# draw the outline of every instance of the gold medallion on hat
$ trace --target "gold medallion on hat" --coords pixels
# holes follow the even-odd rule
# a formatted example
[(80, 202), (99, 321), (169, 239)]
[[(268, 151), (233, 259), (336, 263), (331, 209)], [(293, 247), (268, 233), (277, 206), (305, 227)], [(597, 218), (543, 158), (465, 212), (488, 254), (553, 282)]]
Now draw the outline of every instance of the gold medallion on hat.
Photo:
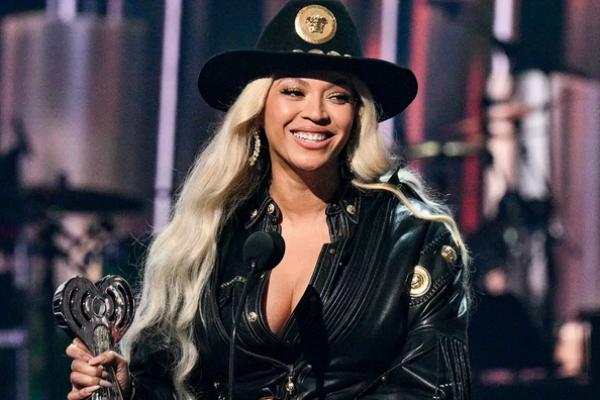
[(295, 31), (303, 40), (312, 44), (319, 44), (326, 43), (334, 37), (337, 29), (337, 22), (333, 13), (328, 9), (320, 5), (310, 5), (301, 9), (297, 14), (295, 20)]
[(411, 286), (410, 292), (411, 298), (420, 297), (427, 293), (431, 287), (431, 277), (428, 271), (423, 267), (417, 264), (414, 268), (413, 274), (410, 286)]

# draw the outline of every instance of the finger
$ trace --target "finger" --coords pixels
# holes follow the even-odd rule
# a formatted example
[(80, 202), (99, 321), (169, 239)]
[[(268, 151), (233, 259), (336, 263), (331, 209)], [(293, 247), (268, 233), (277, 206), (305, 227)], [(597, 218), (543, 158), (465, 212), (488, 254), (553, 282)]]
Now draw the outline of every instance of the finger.
[(78, 388), (83, 388), (91, 386), (100, 385), (100, 381), (103, 380), (100, 376), (92, 376), (76, 371), (72, 371), (70, 375), (70, 380), (73, 385)]
[(76, 392), (77, 392), (82, 388), (78, 387), (77, 387), (73, 384), (72, 383), (71, 390), (69, 393), (70, 394)]
[(115, 366), (119, 363), (125, 361), (123, 357), (117, 353), (113, 351), (107, 351), (99, 355), (88, 360), (88, 363), (93, 366), (102, 365), (111, 365)]
[(97, 385), (93, 385), (93, 386), (86, 387), (81, 389), (72, 391), (67, 395), (67, 399), (70, 400), (80, 400), (88, 398), (90, 396), (102, 386)]
[(93, 356), (92, 352), (90, 350), (84, 342), (78, 338), (75, 338), (72, 343), (78, 348), (80, 349), (91, 356)]
[(73, 390), (67, 394), (67, 400), (79, 400), (84, 399), (86, 398), (81, 395), (83, 394), (80, 394), (79, 390)]
[(99, 386), (107, 388), (114, 385), (108, 380), (101, 377), (97, 377), (85, 375), (78, 372), (72, 372), (70, 376), (72, 384), (76, 388), (84, 388), (94, 386)]
[(66, 354), (70, 357), (76, 359), (81, 359), (86, 361), (92, 358), (93, 356), (89, 353), (76, 346), (75, 344), (71, 343), (66, 349)]
[(80, 360), (78, 359), (74, 359), (71, 364), (71, 370), (73, 371), (82, 373), (89, 376), (98, 377), (103, 377), (103, 373), (106, 372), (103, 366), (99, 366), (97, 367), (89, 365), (87, 361)]
[(94, 357), (94, 355), (92, 352), (81, 339), (77, 338), (76, 338), (74, 339), (73, 340), (73, 344), (79, 349), (90, 356), (90, 357)]

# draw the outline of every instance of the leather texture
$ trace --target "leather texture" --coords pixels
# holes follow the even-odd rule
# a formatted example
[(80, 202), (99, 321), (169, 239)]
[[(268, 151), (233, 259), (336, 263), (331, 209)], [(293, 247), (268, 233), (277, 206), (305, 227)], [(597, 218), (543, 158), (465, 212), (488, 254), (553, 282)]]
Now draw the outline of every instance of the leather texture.
[[(263, 274), (250, 288), (238, 334), (236, 357), (235, 399), (443, 399), (463, 400), (471, 397), (466, 331), (468, 316), (466, 279), (459, 259), (443, 256), (442, 247), (449, 246), (457, 250), (445, 224), (418, 219), (391, 193), (381, 190), (360, 190), (348, 184), (325, 209), (332, 242), (324, 245), (308, 288), (281, 332), (275, 334), (268, 329), (262, 301), (270, 273)], [(203, 319), (197, 318), (196, 339), (201, 360), (189, 382), (199, 398), (225, 399), (227, 391), (227, 359), (232, 316), (242, 289), (246, 268), (241, 262), (241, 249), (245, 238), (257, 230), (280, 231), (280, 210), (265, 190), (248, 202), (224, 228), (219, 244), (220, 259), (201, 303)], [(170, 376), (173, 361), (177, 356), (168, 346), (154, 343), (149, 335), (134, 347), (130, 368), (135, 386), (135, 399), (174, 399)], [(411, 295), (414, 268), (418, 265), (426, 269), (429, 288), (418, 296)], [(418, 198), (412, 196), (413, 205), (427, 211)]]

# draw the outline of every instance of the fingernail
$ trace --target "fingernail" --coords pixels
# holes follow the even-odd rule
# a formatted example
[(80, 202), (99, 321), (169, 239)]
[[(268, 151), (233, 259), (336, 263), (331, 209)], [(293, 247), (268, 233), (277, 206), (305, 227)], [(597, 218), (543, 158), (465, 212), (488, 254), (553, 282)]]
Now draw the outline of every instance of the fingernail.
[(113, 386), (111, 382), (107, 381), (108, 380), (101, 379), (99, 383), (100, 383), (100, 386), (107, 388), (109, 388)]
[(86, 389), (88, 393), (92, 393), (96, 391), (102, 387), (99, 385), (95, 385), (90, 387), (89, 387)]
[(102, 378), (107, 379), (109, 378), (109, 373), (106, 371), (102, 371), (101, 376)]

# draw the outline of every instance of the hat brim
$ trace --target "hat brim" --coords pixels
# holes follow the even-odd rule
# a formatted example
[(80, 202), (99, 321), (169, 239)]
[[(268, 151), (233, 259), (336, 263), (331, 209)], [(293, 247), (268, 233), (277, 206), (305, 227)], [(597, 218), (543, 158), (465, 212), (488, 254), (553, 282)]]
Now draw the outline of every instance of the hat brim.
[(417, 95), (417, 82), (414, 75), (410, 70), (380, 59), (347, 57), (308, 53), (274, 52), (255, 50), (237, 50), (216, 55), (206, 62), (199, 75), (198, 88), (205, 101), (212, 107), (226, 112), (246, 84), (255, 79), (287, 71), (294, 72), (328, 70), (355, 75), (368, 87), (378, 107), (380, 121), (393, 117), (406, 108)]

